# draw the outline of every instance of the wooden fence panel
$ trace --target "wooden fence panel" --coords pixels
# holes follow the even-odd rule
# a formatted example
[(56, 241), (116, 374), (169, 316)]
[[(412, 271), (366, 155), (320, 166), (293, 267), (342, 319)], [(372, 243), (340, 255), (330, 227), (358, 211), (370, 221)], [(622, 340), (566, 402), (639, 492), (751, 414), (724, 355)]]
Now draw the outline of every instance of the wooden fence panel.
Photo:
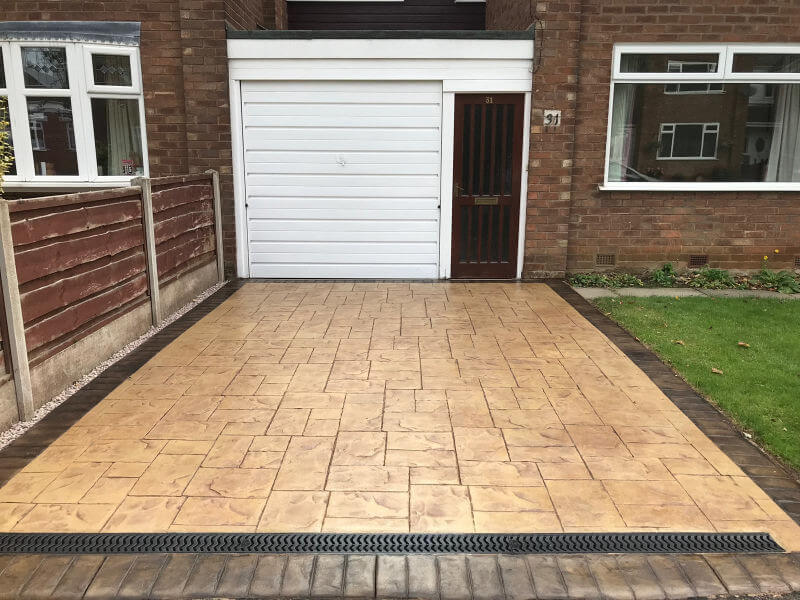
[(9, 203), (26, 341), (31, 364), (37, 364), (148, 300), (148, 292), (140, 191), (138, 187), (118, 189), (15, 201)]
[(156, 249), (159, 281), (162, 285), (186, 273), (216, 260), (216, 246), (212, 176), (207, 174), (192, 176), (151, 179)]

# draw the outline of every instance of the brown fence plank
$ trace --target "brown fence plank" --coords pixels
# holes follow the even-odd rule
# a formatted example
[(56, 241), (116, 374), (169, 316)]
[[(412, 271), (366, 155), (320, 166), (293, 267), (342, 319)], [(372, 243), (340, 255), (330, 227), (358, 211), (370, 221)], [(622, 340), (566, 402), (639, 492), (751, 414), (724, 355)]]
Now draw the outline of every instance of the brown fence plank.
[(26, 328), (26, 338), (29, 352), (33, 351), (41, 346), (59, 338), (112, 310), (145, 295), (147, 288), (147, 276), (143, 273), (118, 286), (68, 306), (61, 311)]
[(63, 271), (80, 264), (93, 261), (105, 256), (112, 256), (138, 246), (142, 246), (144, 242), (142, 225), (140, 221), (131, 221), (130, 223), (100, 232), (94, 232), (89, 235), (54, 241), (45, 245), (19, 251), (16, 255), (18, 277), (21, 284), (54, 272)]
[(45, 240), (135, 220), (141, 219), (141, 203), (137, 198), (123, 201), (81, 206), (55, 212), (40, 213), (24, 218), (26, 213), (15, 213), (16, 220), (12, 223), (12, 233), (15, 246), (27, 245)]
[(177, 238), (169, 243), (169, 247), (162, 250), (157, 257), (159, 278), (160, 281), (164, 278), (169, 276), (170, 272), (194, 258), (206, 253), (214, 251), (215, 243), (213, 238), (203, 237), (195, 237), (187, 235), (181, 238)]
[(189, 185), (182, 187), (168, 188), (159, 190), (153, 189), (152, 195), (153, 201), (153, 210), (155, 214), (183, 204), (187, 204), (200, 201), (211, 201), (213, 197), (213, 191), (209, 181)]
[[(161, 220), (155, 223), (155, 240), (157, 245), (181, 235), (186, 232), (201, 229), (207, 229), (206, 236), (213, 237), (214, 216), (212, 207), (185, 213), (179, 212), (170, 218)], [(187, 210), (190, 206), (186, 205)]]
[(9, 210), (10, 214), (26, 211), (49, 209), (65, 206), (133, 197), (138, 197), (140, 193), (139, 187), (125, 187), (61, 195), (9, 200)]
[(135, 251), (117, 260), (115, 257), (107, 257), (89, 264), (90, 268), (76, 269), (66, 274), (35, 281), (37, 287), (24, 291), (21, 295), (23, 317), (26, 324), (42, 316), (121, 283), (140, 273), (144, 273), (146, 267), (144, 253)]

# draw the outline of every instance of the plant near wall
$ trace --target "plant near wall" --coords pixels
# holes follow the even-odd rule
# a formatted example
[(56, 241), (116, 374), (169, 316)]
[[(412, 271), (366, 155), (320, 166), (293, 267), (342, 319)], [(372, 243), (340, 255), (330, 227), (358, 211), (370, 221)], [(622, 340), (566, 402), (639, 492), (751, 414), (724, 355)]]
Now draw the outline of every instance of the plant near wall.
[(672, 287), (676, 284), (677, 278), (677, 274), (672, 263), (667, 263), (650, 273), (649, 279), (651, 283), (659, 287)]
[(7, 99), (0, 99), (0, 197), (2, 197), (3, 191), (3, 185), (4, 177), (9, 171), (14, 159), (13, 153), (13, 149), (10, 142), (10, 124), (8, 118)]
[(753, 277), (763, 288), (773, 289), (781, 293), (788, 294), (800, 293), (800, 282), (794, 273), (786, 270), (782, 270), (778, 272), (771, 270), (767, 267), (768, 263), (769, 257), (765, 255), (762, 261), (762, 269)]
[(736, 289), (741, 287), (733, 278), (727, 270), (708, 267), (703, 267), (698, 271), (691, 273), (688, 285), (692, 287), (704, 289)]

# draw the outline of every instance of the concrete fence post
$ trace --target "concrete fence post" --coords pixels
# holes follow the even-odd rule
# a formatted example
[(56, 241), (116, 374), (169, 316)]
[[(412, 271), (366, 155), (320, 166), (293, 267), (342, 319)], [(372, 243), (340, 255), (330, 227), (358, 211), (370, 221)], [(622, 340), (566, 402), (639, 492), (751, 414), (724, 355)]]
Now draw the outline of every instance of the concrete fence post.
[(142, 217), (145, 242), (144, 247), (145, 251), (151, 304), (152, 324), (157, 327), (162, 321), (162, 312), (160, 300), (160, 293), (155, 238), (151, 182), (149, 178), (143, 177), (131, 179), (131, 185), (140, 187), (142, 204)]
[(20, 421), (30, 420), (34, 415), (32, 388), (27, 348), (16, 267), (8, 202), (0, 198), (0, 281), (6, 314), (8, 340), (12, 370), (15, 386), (18, 414)]
[(225, 279), (223, 249), (222, 228), (221, 201), (219, 174), (216, 170), (208, 170), (204, 173), (211, 175), (212, 180), (215, 229), (216, 251), (217, 258), (218, 280), (221, 284)]

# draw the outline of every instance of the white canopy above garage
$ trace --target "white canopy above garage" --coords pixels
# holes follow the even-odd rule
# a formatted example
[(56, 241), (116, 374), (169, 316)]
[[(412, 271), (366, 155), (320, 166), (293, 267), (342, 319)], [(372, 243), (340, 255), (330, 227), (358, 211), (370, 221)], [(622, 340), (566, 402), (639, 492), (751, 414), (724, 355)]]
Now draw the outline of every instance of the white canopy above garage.
[(450, 259), (453, 127), (453, 94), (457, 92), (531, 92), (532, 39), (506, 39), (509, 33), (469, 32), (471, 39), (455, 37), (419, 39), (381, 31), (391, 39), (377, 39), (362, 31), (358, 40), (343, 32), (314, 32), (314, 39), (296, 39), (310, 36), (308, 32), (231, 32), (250, 39), (228, 39), (236, 202), (238, 263), (240, 276), (278, 278), (446, 278)]

